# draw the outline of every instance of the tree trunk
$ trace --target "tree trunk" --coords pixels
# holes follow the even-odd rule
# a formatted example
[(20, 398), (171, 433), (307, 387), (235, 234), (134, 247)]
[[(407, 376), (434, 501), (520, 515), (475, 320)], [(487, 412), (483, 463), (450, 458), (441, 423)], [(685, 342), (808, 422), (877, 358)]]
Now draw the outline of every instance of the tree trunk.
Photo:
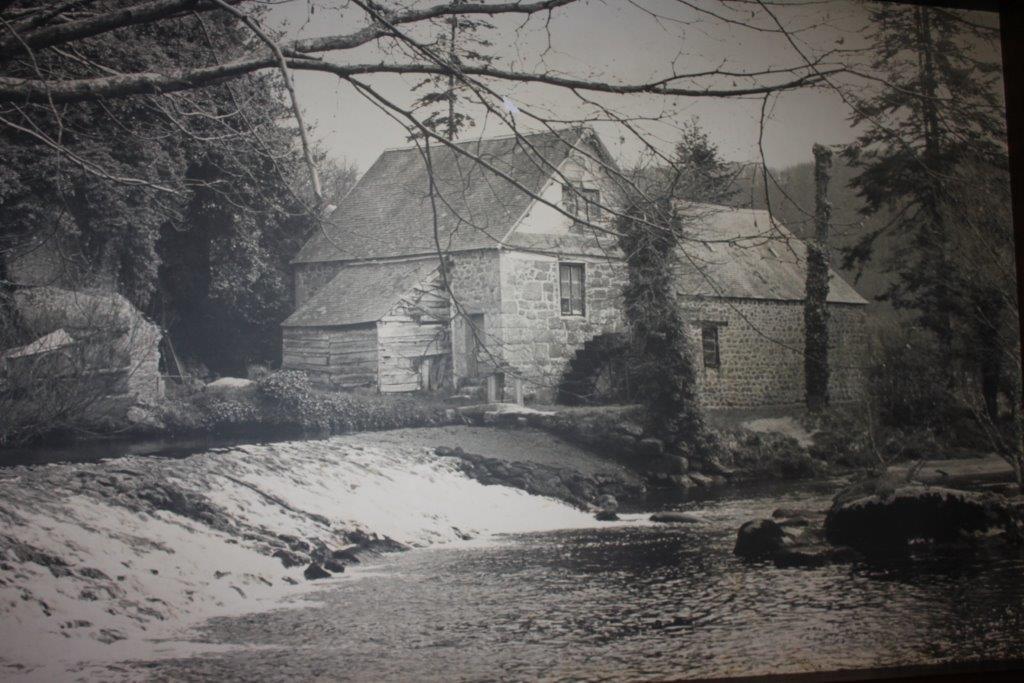
[(932, 282), (926, 285), (932, 288), (933, 299), (930, 303), (932, 324), (939, 340), (943, 363), (947, 370), (947, 389), (952, 390), (954, 386), (952, 302), (949, 282), (953, 274), (949, 250), (949, 239), (941, 205), (943, 192), (941, 182), (935, 177), (946, 171), (940, 162), (942, 149), (941, 128), (937, 103), (939, 96), (935, 72), (934, 53), (935, 47), (932, 35), (931, 16), (932, 8), (919, 6), (915, 9), (919, 46), (920, 109), (924, 125), (923, 175), (928, 186), (924, 208), (929, 225), (925, 233), (927, 242), (921, 245), (924, 256), (932, 260), (934, 269), (931, 273)]
[(828, 246), (831, 205), (828, 199), (828, 186), (831, 172), (832, 152), (826, 147), (815, 143), (813, 150), (815, 161), (815, 215), (816, 233), (813, 240), (809, 240), (807, 248), (807, 266), (804, 316), (805, 328), (805, 377), (806, 399), (808, 410), (814, 413), (821, 412), (828, 404), (829, 361), (828, 356), (828, 317), (827, 299), (829, 290), (829, 265)]

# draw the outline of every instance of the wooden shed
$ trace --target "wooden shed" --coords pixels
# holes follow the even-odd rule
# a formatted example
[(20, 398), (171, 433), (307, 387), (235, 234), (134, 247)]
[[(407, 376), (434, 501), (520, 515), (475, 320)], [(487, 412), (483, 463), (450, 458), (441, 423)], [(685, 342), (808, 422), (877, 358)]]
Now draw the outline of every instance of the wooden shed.
[(375, 387), (383, 393), (435, 389), (450, 381), (449, 302), (441, 286), (437, 258), (342, 265), (335, 276), (283, 323), (283, 368), (306, 371), (315, 383), (336, 388)]

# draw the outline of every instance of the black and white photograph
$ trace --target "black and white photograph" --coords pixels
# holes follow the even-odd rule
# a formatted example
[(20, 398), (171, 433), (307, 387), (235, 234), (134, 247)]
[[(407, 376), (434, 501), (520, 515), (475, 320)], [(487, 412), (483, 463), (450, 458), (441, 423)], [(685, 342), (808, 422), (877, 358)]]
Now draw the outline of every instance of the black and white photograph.
[(1010, 3), (837, 0), (0, 0), (0, 681), (743, 681), (1018, 680), (1024, 673), (1024, 413), (1014, 205), (1022, 212), (1019, 32), (1024, 14)]

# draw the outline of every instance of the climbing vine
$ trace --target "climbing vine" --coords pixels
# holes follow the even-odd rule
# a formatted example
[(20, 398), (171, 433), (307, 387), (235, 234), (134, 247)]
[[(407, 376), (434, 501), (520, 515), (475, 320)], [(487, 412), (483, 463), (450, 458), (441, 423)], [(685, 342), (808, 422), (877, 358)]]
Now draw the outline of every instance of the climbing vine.
[(628, 280), (623, 292), (625, 312), (631, 333), (632, 353), (630, 378), (635, 384), (635, 394), (645, 406), (650, 430), (672, 446), (693, 445), (704, 438), (705, 428), (697, 397), (696, 374), (686, 337), (686, 326), (680, 315), (674, 284), (674, 269), (681, 226), (669, 200), (654, 202), (635, 202), (619, 221), (619, 240), (627, 265)]
[(805, 324), (805, 382), (807, 408), (813, 412), (821, 412), (828, 404), (829, 361), (828, 356), (828, 325), (829, 313), (827, 305), (829, 282), (828, 236), (831, 207), (827, 196), (832, 156), (831, 150), (817, 143), (813, 148), (815, 162), (816, 237), (807, 244), (807, 266), (804, 316)]

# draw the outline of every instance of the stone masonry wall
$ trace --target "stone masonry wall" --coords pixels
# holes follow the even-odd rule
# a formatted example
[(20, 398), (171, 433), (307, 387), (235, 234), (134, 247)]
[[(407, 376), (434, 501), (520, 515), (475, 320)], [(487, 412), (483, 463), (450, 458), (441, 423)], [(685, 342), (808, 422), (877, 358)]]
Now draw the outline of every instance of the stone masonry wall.
[(496, 250), (452, 254), (448, 274), (450, 286), (456, 300), (451, 306), (452, 326), (451, 330), (453, 379), (457, 384), (466, 377), (467, 367), (466, 362), (467, 314), (484, 314), (484, 329), (476, 333), (482, 348), (477, 355), (481, 374), (485, 374), (501, 358), (502, 350), (499, 321), (501, 306), (500, 255)]
[[(691, 300), (683, 302), (685, 318), (693, 322), (690, 328), (691, 347), (694, 351), (702, 401), (706, 407), (750, 407), (768, 405), (801, 404), (804, 400), (804, 327), (802, 302), (765, 300)], [(867, 336), (864, 306), (830, 303), (829, 340), (830, 382), (829, 393), (831, 402), (855, 401), (864, 395), (864, 364), (867, 359)], [(718, 325), (720, 365), (717, 369), (705, 367), (701, 350), (701, 324)]]
[(621, 290), (626, 278), (625, 264), (598, 257), (563, 257), (560, 262), (585, 264), (585, 316), (562, 316), (560, 306), (559, 279), (559, 257), (521, 252), (505, 251), (501, 259), (501, 310), (500, 331), (503, 342), (503, 357), (506, 363), (527, 382), (527, 392), (532, 392), (540, 400), (551, 400), (570, 359), (585, 342), (600, 334), (624, 329)]

